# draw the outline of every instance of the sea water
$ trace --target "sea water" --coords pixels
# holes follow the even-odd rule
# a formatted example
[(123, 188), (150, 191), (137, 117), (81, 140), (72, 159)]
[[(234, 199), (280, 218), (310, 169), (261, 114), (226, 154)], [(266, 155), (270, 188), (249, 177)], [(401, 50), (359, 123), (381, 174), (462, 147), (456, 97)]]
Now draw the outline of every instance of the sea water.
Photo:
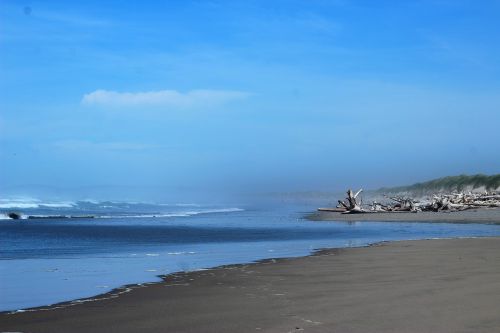
[[(189, 271), (229, 264), (250, 262), (267, 258), (293, 257), (306, 255), (319, 248), (361, 246), (381, 241), (438, 238), (500, 236), (500, 226), (473, 224), (371, 222), (313, 222), (303, 218), (304, 213), (315, 208), (307, 205), (224, 205), (106, 202), (12, 202), (2, 201), (0, 205), (0, 295), (0, 311), (11, 311), (95, 296), (124, 285), (160, 281), (159, 275), (182, 271)], [(23, 219), (15, 220), (6, 218), (9, 211), (20, 211)], [(67, 218), (71, 216), (92, 216), (92, 218)], [(39, 219), (27, 219), (34, 215)]]

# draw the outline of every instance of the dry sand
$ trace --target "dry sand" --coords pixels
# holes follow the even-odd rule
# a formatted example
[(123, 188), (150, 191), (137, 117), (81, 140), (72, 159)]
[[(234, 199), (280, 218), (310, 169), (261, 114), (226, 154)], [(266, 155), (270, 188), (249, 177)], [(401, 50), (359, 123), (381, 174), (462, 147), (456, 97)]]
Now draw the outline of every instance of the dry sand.
[(167, 276), (163, 282), (136, 289), (119, 297), (51, 310), (0, 315), (0, 331), (29, 332), (275, 332), (466, 332), (500, 332), (500, 238), (407, 241), (379, 244), (371, 247), (330, 250), (322, 251), (308, 257), (264, 261), (256, 264), (226, 266), (215, 269)]
[(484, 209), (460, 211), (461, 212), (423, 212), (413, 213), (409, 212), (387, 213), (350, 214), (344, 214), (336, 212), (327, 212), (319, 211), (308, 215), (307, 219), (318, 221), (368, 221), (391, 222), (441, 222), (464, 223), (499, 224), (500, 224), (500, 208)]

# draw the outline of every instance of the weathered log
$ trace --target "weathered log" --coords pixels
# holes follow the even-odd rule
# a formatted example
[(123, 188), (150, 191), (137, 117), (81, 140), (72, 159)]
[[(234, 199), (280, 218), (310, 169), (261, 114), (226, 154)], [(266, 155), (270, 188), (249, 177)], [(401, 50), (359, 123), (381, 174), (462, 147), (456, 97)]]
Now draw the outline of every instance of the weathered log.
[(362, 189), (359, 190), (354, 194), (352, 190), (350, 188), (347, 192), (347, 199), (349, 204), (348, 211), (355, 211), (360, 212), (364, 210), (361, 207), (361, 202), (358, 202), (357, 198), (358, 196), (362, 191)]
[(335, 212), (344, 212), (347, 210), (343, 208), (318, 208), (318, 211)]
[(337, 208), (344, 208), (344, 210), (348, 210), (349, 208), (349, 207), (344, 201), (338, 200), (338, 202), (341, 207), (337, 206)]

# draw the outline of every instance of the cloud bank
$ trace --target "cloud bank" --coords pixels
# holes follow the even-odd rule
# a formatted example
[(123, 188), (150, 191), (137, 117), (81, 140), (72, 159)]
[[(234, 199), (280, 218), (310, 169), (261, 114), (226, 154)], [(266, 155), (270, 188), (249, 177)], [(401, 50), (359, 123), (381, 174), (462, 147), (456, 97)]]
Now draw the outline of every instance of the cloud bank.
[(97, 90), (84, 95), (81, 101), (82, 105), (95, 106), (118, 107), (134, 107), (151, 106), (162, 107), (185, 108), (196, 108), (221, 105), (236, 100), (244, 99), (252, 95), (248, 92), (224, 90), (193, 90), (183, 93), (173, 90), (166, 90), (143, 92), (120, 92), (104, 90)]

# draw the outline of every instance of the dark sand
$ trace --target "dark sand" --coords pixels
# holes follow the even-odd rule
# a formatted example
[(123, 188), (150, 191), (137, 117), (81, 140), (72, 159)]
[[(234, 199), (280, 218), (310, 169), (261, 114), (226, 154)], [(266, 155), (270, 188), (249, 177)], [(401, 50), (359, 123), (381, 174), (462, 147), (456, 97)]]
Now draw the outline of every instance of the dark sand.
[(319, 211), (308, 215), (307, 218), (316, 221), (360, 221), (399, 222), (441, 222), (464, 223), (499, 224), (500, 224), (500, 208), (483, 209), (462, 211), (460, 212), (423, 212), (413, 213), (409, 212), (387, 213), (349, 214), (344, 214), (336, 212), (327, 212)]
[(227, 266), (210, 270), (167, 276), (164, 282), (135, 289), (116, 298), (91, 302), (53, 310), (0, 315), (0, 331), (23, 332), (269, 332), (427, 332), (500, 332), (500, 238), (433, 240), (384, 243), (372, 247), (331, 250), (322, 251), (309, 257), (265, 261), (257, 264)]

